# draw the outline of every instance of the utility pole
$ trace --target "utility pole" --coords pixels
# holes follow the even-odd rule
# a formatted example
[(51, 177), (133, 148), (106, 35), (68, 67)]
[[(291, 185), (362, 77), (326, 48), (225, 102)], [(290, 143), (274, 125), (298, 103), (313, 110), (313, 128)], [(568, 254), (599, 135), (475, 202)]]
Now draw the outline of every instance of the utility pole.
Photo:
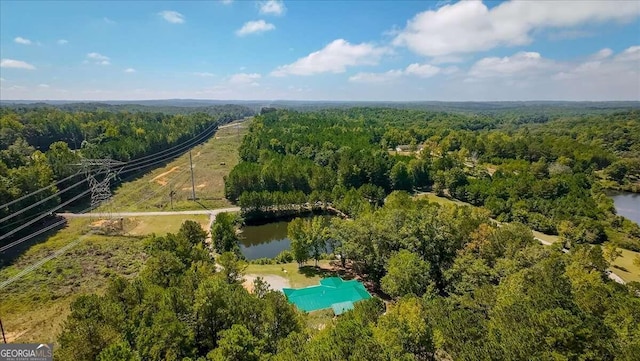
[(192, 191), (192, 200), (196, 201), (195, 190), (195, 183), (193, 170), (192, 155), (191, 151), (189, 151), (190, 168), (191, 172)]
[(173, 189), (173, 184), (171, 184), (170, 187), (170, 191), (169, 195), (170, 199), (171, 208), (173, 211), (173, 198), (175, 195), (175, 191)]
[(2, 332), (2, 336), (5, 344), (7, 344), (7, 342), (4, 330), (1, 319), (0, 320), (0, 328)]

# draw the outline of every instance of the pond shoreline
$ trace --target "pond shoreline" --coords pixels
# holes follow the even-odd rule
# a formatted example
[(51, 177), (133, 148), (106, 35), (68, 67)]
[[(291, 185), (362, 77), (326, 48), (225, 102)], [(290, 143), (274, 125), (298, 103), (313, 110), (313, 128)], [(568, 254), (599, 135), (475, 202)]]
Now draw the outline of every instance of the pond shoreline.
[(640, 225), (640, 193), (629, 192), (621, 191), (606, 191), (605, 194), (613, 200), (615, 210), (617, 215), (625, 218)]
[(243, 215), (244, 220), (241, 226), (258, 226), (281, 221), (287, 222), (296, 218), (305, 217), (329, 215), (330, 216), (342, 216), (343, 213), (331, 207), (315, 207), (311, 208), (304, 208), (297, 210), (290, 210), (276, 211), (278, 210), (263, 212), (251, 212), (253, 213)]

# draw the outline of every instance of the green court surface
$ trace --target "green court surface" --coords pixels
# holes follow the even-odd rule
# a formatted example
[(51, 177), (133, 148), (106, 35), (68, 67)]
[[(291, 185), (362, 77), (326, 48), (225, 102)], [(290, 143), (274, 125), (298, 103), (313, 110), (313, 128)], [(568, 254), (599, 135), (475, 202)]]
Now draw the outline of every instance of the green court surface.
[(354, 280), (345, 281), (338, 277), (331, 277), (320, 280), (320, 285), (297, 289), (289, 288), (284, 288), (283, 291), (290, 302), (296, 305), (298, 309), (308, 312), (323, 309), (333, 308), (335, 314), (338, 315), (353, 308), (353, 303), (362, 300), (372, 298), (361, 282)]

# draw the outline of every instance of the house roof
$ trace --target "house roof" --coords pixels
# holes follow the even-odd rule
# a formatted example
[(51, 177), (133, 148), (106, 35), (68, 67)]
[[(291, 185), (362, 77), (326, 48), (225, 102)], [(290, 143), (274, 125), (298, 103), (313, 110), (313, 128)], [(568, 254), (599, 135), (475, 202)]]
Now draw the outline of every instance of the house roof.
[[(290, 302), (296, 305), (300, 310), (308, 312), (323, 309), (333, 308), (337, 315), (353, 308), (353, 303), (365, 299), (371, 298), (371, 296), (367, 291), (362, 283), (356, 280), (350, 280), (346, 281), (338, 277), (329, 277), (321, 280), (319, 285), (296, 289), (290, 288), (284, 288), (283, 291)], [(336, 304), (336, 308), (332, 307)]]

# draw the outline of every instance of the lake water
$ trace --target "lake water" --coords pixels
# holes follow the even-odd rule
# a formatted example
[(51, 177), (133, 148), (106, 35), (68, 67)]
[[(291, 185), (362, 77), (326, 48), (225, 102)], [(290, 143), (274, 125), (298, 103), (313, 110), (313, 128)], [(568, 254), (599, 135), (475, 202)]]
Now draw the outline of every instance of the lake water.
[(610, 195), (614, 202), (614, 206), (618, 215), (622, 216), (640, 225), (640, 194), (636, 193), (626, 192), (617, 192)]
[(248, 226), (242, 227), (242, 233), (240, 236), (240, 246), (242, 254), (249, 260), (266, 257), (271, 258), (275, 257), (284, 250), (289, 249), (290, 245), (290, 241), (287, 237), (287, 229), (289, 222), (285, 221), (280, 221), (254, 226)]

